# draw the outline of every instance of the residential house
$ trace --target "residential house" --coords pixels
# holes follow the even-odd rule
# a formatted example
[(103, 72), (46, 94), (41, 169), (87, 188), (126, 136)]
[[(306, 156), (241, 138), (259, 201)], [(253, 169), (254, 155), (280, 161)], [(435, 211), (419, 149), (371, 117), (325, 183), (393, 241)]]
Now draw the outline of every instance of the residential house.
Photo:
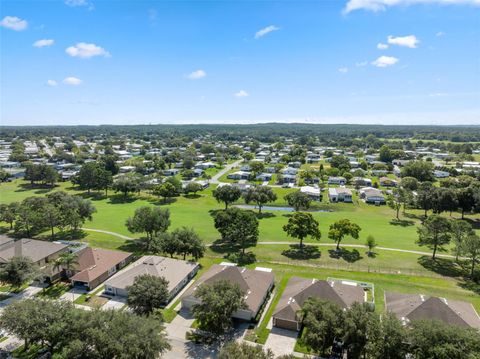
[(163, 170), (163, 174), (166, 176), (175, 176), (179, 174), (180, 170), (176, 168), (172, 168), (174, 169), (169, 169)]
[(329, 188), (329, 198), (330, 202), (343, 202), (350, 203), (353, 201), (352, 198), (352, 193), (350, 189), (349, 188), (341, 187), (338, 187), (334, 188)]
[(297, 175), (298, 171), (298, 169), (296, 168), (290, 167), (288, 167), (286, 168), (281, 171), (283, 175)]
[(14, 257), (29, 257), (44, 273), (44, 281), (50, 282), (60, 276), (60, 270), (53, 270), (51, 264), (61, 254), (68, 251), (68, 246), (57, 242), (44, 241), (24, 238), (23, 239), (15, 240), (9, 237), (0, 234), (0, 266), (6, 263)]
[(239, 310), (233, 314), (234, 318), (250, 321), (256, 317), (266, 300), (274, 285), (274, 275), (270, 272), (258, 269), (253, 270), (235, 266), (223, 265), (217, 265), (215, 264), (196, 281), (186, 292), (182, 298), (182, 307), (191, 310), (194, 305), (200, 303), (200, 299), (195, 296), (195, 292), (201, 285), (209, 285), (220, 280), (225, 280), (231, 283), (236, 283), (245, 294), (245, 300), (247, 307)]
[(146, 274), (165, 278), (168, 282), (169, 297), (167, 302), (174, 298), (187, 283), (192, 279), (199, 269), (198, 263), (159, 256), (150, 255), (142, 257), (130, 266), (117, 273), (105, 282), (105, 293), (125, 297), (127, 296), (127, 288), (132, 285), (137, 277)]
[(132, 253), (117, 251), (95, 248), (87, 247), (77, 253), (77, 263), (73, 270), (67, 270), (67, 275), (70, 279), (73, 286), (80, 287), (88, 290), (92, 290), (109, 278), (126, 265), (132, 257)]
[(304, 186), (300, 187), (300, 189), (301, 192), (306, 194), (313, 200), (320, 201), (322, 197), (320, 188), (309, 186)]
[(366, 301), (366, 294), (363, 288), (356, 283), (336, 280), (324, 280), (308, 279), (297, 277), (291, 277), (276, 307), (276, 309), (272, 317), (272, 323), (274, 327), (297, 331), (300, 331), (302, 323), (298, 313), (309, 298), (316, 298), (333, 303), (344, 309), (348, 308), (355, 302), (362, 303)]
[(328, 184), (331, 185), (344, 185), (348, 182), (347, 181), (344, 177), (336, 177), (330, 176), (328, 179)]
[(380, 177), (379, 180), (380, 185), (386, 187), (396, 187), (398, 186), (398, 182), (397, 181), (392, 179), (388, 177)]
[(372, 182), (371, 179), (363, 177), (354, 177), (352, 180), (352, 181), (355, 185), (356, 186), (362, 187), (369, 186), (369, 187), (372, 186)]
[(262, 173), (256, 176), (256, 180), (267, 181), (267, 182), (271, 180), (272, 178), (272, 174), (268, 173)]
[(228, 180), (229, 179), (238, 180), (247, 180), (250, 178), (250, 174), (252, 173), (245, 171), (238, 171), (227, 175)]
[(386, 311), (394, 313), (404, 324), (417, 320), (437, 320), (445, 323), (449, 325), (453, 325), (463, 327), (470, 327), (480, 329), (480, 318), (471, 303), (460, 301), (436, 297), (431, 297), (419, 294), (403, 294), (391, 292), (385, 292), (385, 305)]
[(374, 204), (378, 205), (386, 203), (385, 196), (384, 196), (382, 191), (376, 188), (370, 187), (364, 187), (359, 190), (359, 196), (363, 201), (364, 199), (365, 203)]

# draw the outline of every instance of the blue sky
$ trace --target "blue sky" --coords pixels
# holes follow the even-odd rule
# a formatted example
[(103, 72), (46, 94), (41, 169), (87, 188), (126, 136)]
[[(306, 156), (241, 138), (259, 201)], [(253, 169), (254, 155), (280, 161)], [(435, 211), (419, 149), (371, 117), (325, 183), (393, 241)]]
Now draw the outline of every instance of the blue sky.
[(281, 122), (414, 124), (480, 124), (480, 0), (394, 0), (282, 1), (97, 1), (93, 0), (41, 1), (7, 1), (0, 6), (0, 69), (1, 125), (143, 124), (148, 123), (230, 123)]

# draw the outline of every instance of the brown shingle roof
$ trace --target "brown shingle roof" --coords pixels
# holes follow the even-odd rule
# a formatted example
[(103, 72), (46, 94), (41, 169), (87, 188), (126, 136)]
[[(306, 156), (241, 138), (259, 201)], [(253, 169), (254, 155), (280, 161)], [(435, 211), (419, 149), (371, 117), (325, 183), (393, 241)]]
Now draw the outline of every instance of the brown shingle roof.
[(297, 313), (309, 297), (317, 298), (337, 304), (340, 308), (348, 308), (355, 302), (364, 302), (365, 298), (364, 290), (358, 286), (343, 284), (339, 281), (331, 281), (306, 279), (297, 277), (291, 277), (287, 285), (277, 306), (278, 310), (272, 315), (277, 318), (293, 321), (297, 321)]
[(5, 236), (1, 236), (0, 241), (0, 263), (4, 263), (16, 256), (20, 256), (29, 257), (34, 262), (38, 262), (50, 256), (66, 249), (69, 246), (59, 243), (30, 239), (13, 240), (13, 239)]
[(110, 269), (116, 266), (131, 256), (131, 253), (95, 248), (95, 249), (87, 247), (78, 254), (76, 269), (78, 272), (70, 278), (73, 280), (88, 283), (94, 280), (105, 273)]
[(385, 296), (386, 310), (394, 313), (399, 319), (407, 321), (427, 319), (434, 319), (439, 320), (447, 324), (467, 327), (480, 328), (480, 318), (471, 304), (466, 302), (450, 300), (443, 298), (431, 297), (415, 294), (404, 294), (389, 292), (385, 292)]
[(226, 280), (230, 282), (238, 284), (246, 296), (245, 303), (246, 301), (247, 306), (252, 312), (257, 313), (274, 281), (274, 277), (273, 273), (256, 270), (252, 270), (241, 267), (218, 265), (215, 264), (199, 278), (197, 282), (189, 288), (185, 294), (185, 297), (192, 296), (194, 297), (195, 290), (202, 284), (211, 284), (220, 280)]

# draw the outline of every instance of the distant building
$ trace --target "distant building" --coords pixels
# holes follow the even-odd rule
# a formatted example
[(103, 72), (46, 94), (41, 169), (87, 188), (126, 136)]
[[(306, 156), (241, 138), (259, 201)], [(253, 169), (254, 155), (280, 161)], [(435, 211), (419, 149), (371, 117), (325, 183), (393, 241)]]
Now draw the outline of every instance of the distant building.
[(331, 185), (345, 185), (347, 182), (345, 178), (343, 177), (336, 177), (330, 176), (328, 179), (328, 184)]
[(352, 198), (352, 193), (350, 189), (342, 187), (338, 187), (336, 188), (329, 188), (329, 198), (330, 202), (343, 202), (350, 203), (353, 201)]

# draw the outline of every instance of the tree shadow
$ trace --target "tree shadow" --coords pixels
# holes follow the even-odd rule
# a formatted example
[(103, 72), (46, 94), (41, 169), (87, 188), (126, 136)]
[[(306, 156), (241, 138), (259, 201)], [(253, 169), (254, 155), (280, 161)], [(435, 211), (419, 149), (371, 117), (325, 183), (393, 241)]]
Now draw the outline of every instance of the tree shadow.
[(152, 204), (156, 206), (166, 206), (176, 202), (178, 200), (174, 197), (170, 197), (165, 200), (162, 198), (155, 198), (149, 197), (151, 198), (146, 198), (147, 201)]
[(121, 204), (132, 203), (136, 201), (137, 199), (136, 197), (132, 196), (126, 196), (126, 197), (122, 194), (116, 194), (111, 196), (110, 195), (108, 203), (111, 204)]
[(202, 197), (202, 195), (200, 194), (185, 194), (184, 197), (188, 199), (197, 199)]
[(334, 259), (342, 259), (349, 263), (353, 263), (363, 258), (357, 249), (348, 250), (344, 248), (340, 248), (339, 250), (333, 249), (328, 250), (329, 254), (330, 257)]
[(256, 215), (257, 219), (261, 220), (262, 219), (267, 218), (271, 218), (276, 217), (276, 215), (270, 212), (266, 212), (258, 213), (257, 211)]
[(416, 223), (412, 220), (398, 219), (393, 219), (389, 222), (391, 225), (405, 227), (412, 226)]
[(453, 259), (441, 258), (437, 257), (435, 260), (428, 256), (422, 256), (418, 258), (418, 263), (424, 267), (424, 268), (434, 272), (443, 276), (454, 277), (460, 277), (464, 275), (465, 271), (461, 267), (457, 265)]
[(464, 220), (468, 222), (475, 230), (480, 230), (480, 221), (479, 219), (469, 218), (464, 218)]
[(318, 246), (314, 246), (304, 245), (301, 248), (299, 244), (292, 244), (289, 249), (282, 251), (282, 255), (283, 255), (291, 259), (299, 260), (303, 260), (314, 259), (320, 258), (321, 254), (320, 250), (319, 250)]
[(224, 211), (224, 209), (212, 209), (207, 212), (209, 213), (211, 217), (215, 218), (216, 214), (219, 212)]
[[(471, 291), (477, 294), (478, 295), (480, 295), (480, 283), (471, 279), (465, 279), (459, 283), (459, 286), (464, 289), (467, 290)], [(478, 272), (476, 278), (479, 278)]]
[(127, 252), (135, 253), (133, 254), (139, 256), (144, 253), (145, 253), (145, 250), (140, 241), (136, 240), (129, 240), (124, 244), (118, 247), (118, 249)]
[(426, 218), (425, 217), (423, 214), (420, 215), (412, 213), (403, 213), (403, 216), (408, 218), (415, 219), (422, 221)]
[(216, 240), (211, 244), (210, 249), (214, 252), (222, 254), (229, 253), (236, 251), (237, 251), (238, 247), (238, 246), (225, 239), (221, 238)]
[(0, 234), (4, 234), (9, 232), (10, 231), (10, 227), (1, 226), (0, 229)]
[(73, 229), (69, 230), (61, 231), (55, 233), (53, 240), (50, 234), (45, 234), (37, 237), (39, 239), (47, 241), (60, 241), (58, 240), (66, 241), (79, 240), (85, 238), (88, 234), (87, 232), (81, 229)]
[(372, 258), (376, 258), (378, 254), (379, 253), (377, 253), (373, 251), (367, 251), (366, 253), (367, 257)]
[(283, 214), (282, 215), (282, 216), (288, 218), (292, 217), (294, 212), (289, 213)]
[(58, 186), (54, 185), (54, 186), (38, 184), (23, 183), (18, 186), (18, 188), (14, 191), (16, 192), (20, 192), (33, 191), (34, 194), (45, 194), (50, 192), (56, 188)]

